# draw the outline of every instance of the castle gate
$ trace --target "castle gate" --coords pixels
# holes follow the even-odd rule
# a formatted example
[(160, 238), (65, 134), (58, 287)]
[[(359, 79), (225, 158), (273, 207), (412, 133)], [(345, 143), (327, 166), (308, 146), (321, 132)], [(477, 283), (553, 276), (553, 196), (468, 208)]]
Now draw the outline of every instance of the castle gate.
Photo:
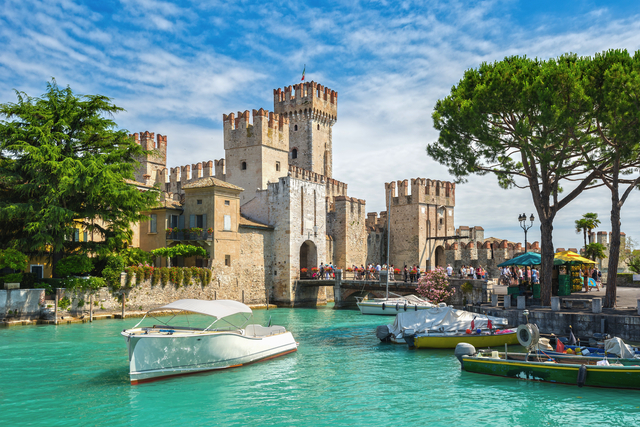
[(435, 255), (436, 267), (446, 267), (445, 262), (445, 254), (443, 246), (438, 246), (435, 251)]
[(313, 267), (317, 267), (317, 248), (313, 241), (307, 240), (301, 245), (300, 250), (300, 268), (307, 268), (310, 272)]

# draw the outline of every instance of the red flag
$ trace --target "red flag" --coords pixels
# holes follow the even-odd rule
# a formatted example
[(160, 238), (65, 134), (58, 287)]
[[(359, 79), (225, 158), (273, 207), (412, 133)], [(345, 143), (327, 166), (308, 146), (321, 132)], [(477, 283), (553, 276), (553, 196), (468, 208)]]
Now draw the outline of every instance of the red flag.
[(475, 328), (475, 316), (474, 318), (471, 322), (471, 329), (474, 330)]
[(565, 353), (565, 349), (563, 344), (559, 338), (557, 338), (556, 344), (557, 342), (556, 348), (556, 352), (561, 353)]
[(492, 328), (492, 322), (489, 318), (488, 323), (488, 329), (491, 330)]

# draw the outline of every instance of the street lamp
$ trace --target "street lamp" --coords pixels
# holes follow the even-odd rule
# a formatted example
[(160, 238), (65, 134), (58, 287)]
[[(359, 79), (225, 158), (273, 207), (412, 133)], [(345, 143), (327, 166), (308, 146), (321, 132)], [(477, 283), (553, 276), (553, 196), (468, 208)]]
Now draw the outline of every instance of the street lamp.
[(522, 213), (524, 214), (519, 215), (518, 219), (520, 223), (521, 228), (523, 229), (525, 234), (525, 238), (524, 245), (525, 253), (527, 253), (527, 232), (532, 226), (535, 219), (533, 214), (532, 213), (529, 219), (531, 223), (527, 226), (526, 222), (527, 220), (526, 214)]

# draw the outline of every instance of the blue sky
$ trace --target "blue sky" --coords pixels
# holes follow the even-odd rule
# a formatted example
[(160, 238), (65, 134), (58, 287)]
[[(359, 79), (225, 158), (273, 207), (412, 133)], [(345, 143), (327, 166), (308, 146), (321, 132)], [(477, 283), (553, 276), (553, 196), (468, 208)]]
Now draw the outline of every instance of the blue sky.
[[(148, 0), (101, 1), (97, 2), (4, 0), (0, 18), (0, 102), (15, 102), (14, 88), (35, 97), (45, 92), (47, 81), (54, 76), (60, 86), (69, 85), (78, 94), (104, 94), (127, 111), (116, 116), (117, 124), (132, 132), (149, 131), (168, 135), (168, 163), (170, 167), (223, 158), (222, 115), (246, 109), (273, 108), (272, 89), (297, 83), (306, 63), (306, 81), (314, 80), (339, 92), (338, 120), (334, 128), (334, 178), (349, 184), (349, 196), (366, 199), (368, 211), (384, 211), (384, 182), (421, 177), (451, 181), (446, 169), (426, 156), (424, 147), (438, 138), (431, 121), (433, 107), (459, 80), (466, 69), (513, 54), (544, 58), (554, 57), (569, 52), (586, 55), (612, 48), (640, 49), (640, 9), (637, 2), (553, 1), (435, 1), (413, 2), (374, 1), (276, 2), (223, 1), (171, 2)], [(521, 242), (524, 235), (517, 222), (518, 213), (535, 213), (528, 190), (501, 190), (493, 176), (475, 177), (457, 188), (456, 225), (483, 226), (487, 235)], [(574, 232), (573, 222), (586, 212), (597, 212), (602, 220), (601, 231), (609, 231), (610, 197), (605, 190), (585, 193), (558, 214), (554, 228), (555, 247), (580, 247), (583, 238)], [(622, 211), (622, 230), (640, 241), (640, 193), (634, 193)], [(529, 232), (529, 241), (539, 240), (538, 222)]]

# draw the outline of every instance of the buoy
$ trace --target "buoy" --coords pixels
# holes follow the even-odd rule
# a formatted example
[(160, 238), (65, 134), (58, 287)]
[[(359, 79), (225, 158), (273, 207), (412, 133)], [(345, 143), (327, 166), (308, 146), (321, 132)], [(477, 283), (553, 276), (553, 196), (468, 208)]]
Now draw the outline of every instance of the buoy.
[(417, 311), (418, 310), (417, 305), (416, 303), (415, 307), (415, 311)]
[(385, 303), (382, 303), (382, 309), (384, 312), (386, 305), (385, 307)]
[(470, 329), (466, 329), (466, 334), (471, 334), (471, 330)]
[(579, 369), (578, 371), (577, 384), (579, 387), (583, 387), (585, 383), (587, 374), (587, 370), (586, 365), (582, 364)]
[(477, 329), (476, 332), (477, 334), (481, 334), (482, 330), (481, 332), (481, 329)]
[(407, 311), (407, 305), (405, 302), (404, 307), (404, 311)]
[(397, 303), (395, 308), (397, 312), (398, 310), (399, 312), (399, 303)]

